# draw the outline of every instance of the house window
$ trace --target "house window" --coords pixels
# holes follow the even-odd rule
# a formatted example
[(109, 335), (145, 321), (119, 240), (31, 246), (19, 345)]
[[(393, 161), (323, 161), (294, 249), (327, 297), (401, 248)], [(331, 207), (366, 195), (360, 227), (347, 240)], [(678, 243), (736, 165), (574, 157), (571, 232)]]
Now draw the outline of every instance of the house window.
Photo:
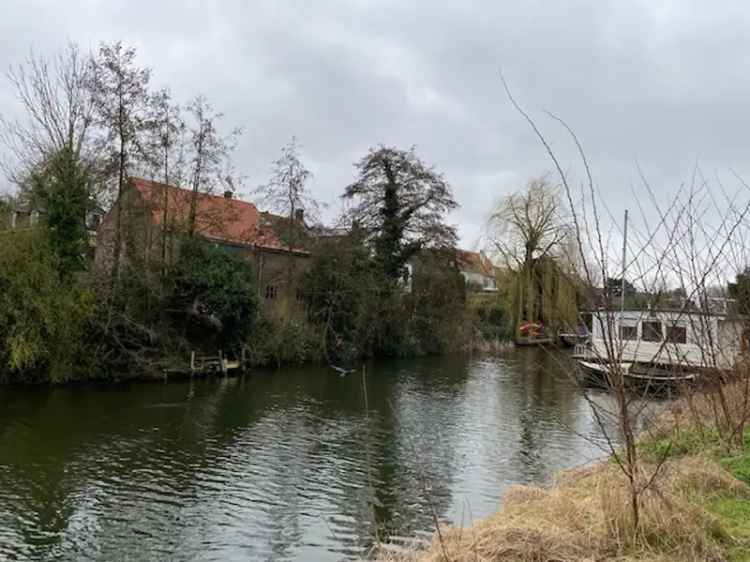
[(268, 300), (274, 299), (276, 298), (278, 291), (278, 289), (276, 285), (267, 285), (265, 288), (265, 299), (270, 299)]
[(657, 321), (649, 321), (647, 322), (643, 322), (642, 327), (643, 335), (642, 337), (643, 341), (652, 342), (658, 342), (662, 341), (662, 323)]
[(671, 343), (683, 344), (687, 343), (687, 332), (686, 327), (676, 326), (670, 326), (667, 330), (667, 341)]
[(619, 330), (620, 332), (620, 340), (637, 340), (637, 326), (620, 326)]

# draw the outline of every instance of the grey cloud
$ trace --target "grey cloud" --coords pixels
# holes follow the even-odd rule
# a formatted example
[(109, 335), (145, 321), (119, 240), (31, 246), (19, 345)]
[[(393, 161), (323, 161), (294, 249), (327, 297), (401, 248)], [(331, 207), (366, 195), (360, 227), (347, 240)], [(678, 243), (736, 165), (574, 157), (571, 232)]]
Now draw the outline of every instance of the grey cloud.
[[(193, 2), (23, 2), (6, 0), (0, 20), (0, 68), (21, 60), (32, 45), (40, 52), (54, 52), (69, 38), (93, 49), (101, 41), (122, 40), (138, 47), (142, 63), (154, 68), (154, 86), (169, 85), (182, 100), (204, 92), (226, 116), (226, 125), (246, 128), (237, 156), (238, 167), (248, 175), (248, 188), (263, 182), (279, 149), (293, 134), (300, 137), (318, 195), (337, 209), (337, 197), (353, 175), (352, 163), (374, 144), (417, 145), (419, 154), (447, 175), (462, 206), (450, 219), (458, 223), (464, 246), (472, 246), (492, 203), (552, 166), (528, 127), (506, 101), (497, 73), (501, 67), (518, 99), (537, 118), (572, 175), (582, 174), (569, 139), (562, 129), (541, 112), (547, 108), (566, 119), (583, 141), (608, 205), (617, 215), (632, 200), (630, 184), (637, 183), (636, 159), (660, 191), (672, 190), (689, 176), (697, 158), (708, 173), (745, 172), (745, 141), (750, 121), (745, 105), (750, 93), (748, 20), (750, 8), (738, 2), (723, 8), (703, 3), (563, 2), (464, 2), (460, 3), (339, 1)], [(7, 83), (0, 84), (0, 112), (15, 111)]]

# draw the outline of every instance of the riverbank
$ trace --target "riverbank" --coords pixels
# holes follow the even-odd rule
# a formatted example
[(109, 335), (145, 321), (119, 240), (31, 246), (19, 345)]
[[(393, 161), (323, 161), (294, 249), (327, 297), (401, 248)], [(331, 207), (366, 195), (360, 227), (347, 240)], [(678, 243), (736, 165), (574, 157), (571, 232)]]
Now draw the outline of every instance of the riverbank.
[[(689, 562), (745, 562), (750, 560), (750, 434), (730, 447), (716, 428), (710, 401), (701, 395), (690, 399), (682, 399), (672, 404), (639, 439), (643, 478), (649, 478), (661, 463), (653, 484), (641, 494), (641, 525), (636, 533), (633, 528), (627, 479), (615, 463), (606, 461), (590, 467), (570, 470), (559, 475), (551, 487), (516, 486), (506, 494), (497, 513), (467, 528), (442, 528), (427, 548), (408, 552), (384, 550), (379, 560), (393, 562), (451, 562), (498, 561), (544, 562), (550, 561)], [(726, 388), (734, 404), (729, 404), (744, 418), (748, 413), (748, 404), (743, 398), (745, 388)]]

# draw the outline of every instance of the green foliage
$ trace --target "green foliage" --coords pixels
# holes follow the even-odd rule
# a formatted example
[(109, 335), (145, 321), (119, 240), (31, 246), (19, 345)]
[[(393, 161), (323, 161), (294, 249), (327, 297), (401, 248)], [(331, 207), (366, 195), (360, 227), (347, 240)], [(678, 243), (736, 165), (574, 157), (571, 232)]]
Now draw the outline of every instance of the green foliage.
[(414, 334), (422, 350), (428, 353), (441, 353), (456, 348), (456, 344), (466, 339), (459, 333), (464, 316), (466, 288), (464, 279), (456, 267), (455, 260), (451, 252), (433, 252), (422, 256), (416, 263), (413, 277), (411, 294), (405, 299), (413, 311), (411, 322)]
[(465, 287), (463, 279), (448, 252), (425, 252), (415, 262), (410, 293), (402, 283), (394, 281), (382, 270), (377, 256), (372, 257), (362, 237), (356, 232), (350, 236), (321, 242), (303, 279), (304, 295), (309, 320), (322, 328), (325, 335), (325, 352), (329, 361), (347, 362), (361, 357), (384, 356), (411, 356), (460, 349), (466, 342), (467, 334), (464, 310)]
[(172, 274), (173, 288), (171, 300), (180, 317), (188, 322), (201, 322), (213, 325), (220, 331), (220, 344), (229, 348), (235, 348), (244, 342), (252, 331), (257, 316), (258, 302), (253, 271), (247, 261), (238, 255), (199, 239), (188, 239), (181, 244), (179, 257)]
[(264, 317), (260, 319), (249, 346), (249, 359), (251, 364), (263, 366), (279, 366), (287, 364), (302, 364), (308, 362), (318, 362), (322, 360), (322, 341), (323, 335), (321, 331), (308, 322), (295, 319), (286, 321), (281, 319)]
[(731, 472), (737, 479), (741, 480), (750, 485), (750, 453), (746, 454), (722, 458), (720, 463)]
[(718, 438), (718, 434), (713, 431), (709, 431), (703, 434), (693, 431), (680, 431), (668, 436), (651, 439), (644, 439), (639, 442), (639, 448), (644, 458), (653, 462), (657, 462), (666, 457), (672, 457), (685, 455), (696, 454), (706, 449), (710, 443), (715, 443)]
[(743, 498), (729, 497), (720, 497), (712, 500), (709, 505), (710, 511), (719, 517), (723, 525), (733, 537), (740, 540), (730, 550), (730, 561), (743, 562), (750, 560), (750, 502)]
[(513, 322), (505, 302), (497, 295), (476, 294), (471, 296), (467, 305), (469, 317), (471, 323), (482, 339), (489, 341), (503, 341), (510, 340), (513, 335)]
[(341, 238), (321, 240), (315, 249), (310, 267), (300, 280), (304, 291), (303, 296), (310, 321), (322, 327), (325, 334), (324, 349), (330, 360), (347, 360), (366, 353), (370, 337), (362, 329), (369, 310), (373, 308), (378, 299), (378, 286), (375, 269), (361, 237), (356, 234)]
[(56, 383), (71, 378), (76, 356), (80, 353), (87, 321), (93, 309), (92, 296), (76, 284), (66, 282), (58, 275), (60, 259), (53, 250), (47, 231), (41, 229), (0, 233), (0, 376), (11, 381), (49, 380)]
[(87, 170), (70, 147), (64, 147), (50, 158), (44, 167), (30, 174), (29, 183), (34, 206), (43, 211), (47, 226), (50, 243), (59, 260), (60, 274), (65, 275), (84, 269), (87, 243), (87, 233), (85, 220), (89, 199), (89, 179)]
[[(726, 456), (726, 447), (722, 445), (719, 433), (715, 428), (706, 427), (701, 431), (679, 428), (664, 435), (642, 438), (638, 444), (639, 451), (645, 461), (656, 463), (667, 457), (693, 456), (704, 455), (715, 459), (737, 479), (750, 485), (750, 436), (746, 436), (742, 451), (736, 451), (730, 456)], [(738, 541), (729, 549), (729, 561), (750, 561), (750, 503), (746, 498), (724, 493), (713, 497), (702, 496), (697, 498), (713, 514), (720, 520), (721, 524)]]

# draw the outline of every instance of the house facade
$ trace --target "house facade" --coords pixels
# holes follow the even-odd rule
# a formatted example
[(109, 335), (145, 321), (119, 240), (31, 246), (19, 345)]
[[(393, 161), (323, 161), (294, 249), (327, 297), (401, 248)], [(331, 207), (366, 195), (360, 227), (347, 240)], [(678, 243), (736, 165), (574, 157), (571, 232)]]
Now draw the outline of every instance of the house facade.
[[(283, 231), (293, 228), (301, 232), (305, 230), (303, 216), (295, 217), (299, 224), (290, 224), (289, 219), (261, 211), (252, 203), (235, 198), (231, 192), (222, 195), (196, 194), (194, 234), (211, 243), (242, 255), (252, 264), (257, 276), (256, 283), (261, 301), (268, 306), (296, 300), (295, 277), (308, 267), (310, 254), (300, 243), (298, 248), (282, 241)], [(122, 196), (103, 217), (98, 229), (95, 261), (99, 267), (107, 267), (112, 259), (115, 241), (115, 226), (119, 212), (121, 224), (121, 256), (135, 255), (147, 262), (173, 263), (179, 254), (180, 235), (187, 233), (191, 213), (192, 191), (140, 178), (131, 178)]]
[(458, 268), (466, 283), (467, 290), (488, 293), (494, 293), (498, 291), (496, 276), (496, 268), (489, 258), (482, 252), (475, 252), (458, 249), (456, 251), (456, 261)]

